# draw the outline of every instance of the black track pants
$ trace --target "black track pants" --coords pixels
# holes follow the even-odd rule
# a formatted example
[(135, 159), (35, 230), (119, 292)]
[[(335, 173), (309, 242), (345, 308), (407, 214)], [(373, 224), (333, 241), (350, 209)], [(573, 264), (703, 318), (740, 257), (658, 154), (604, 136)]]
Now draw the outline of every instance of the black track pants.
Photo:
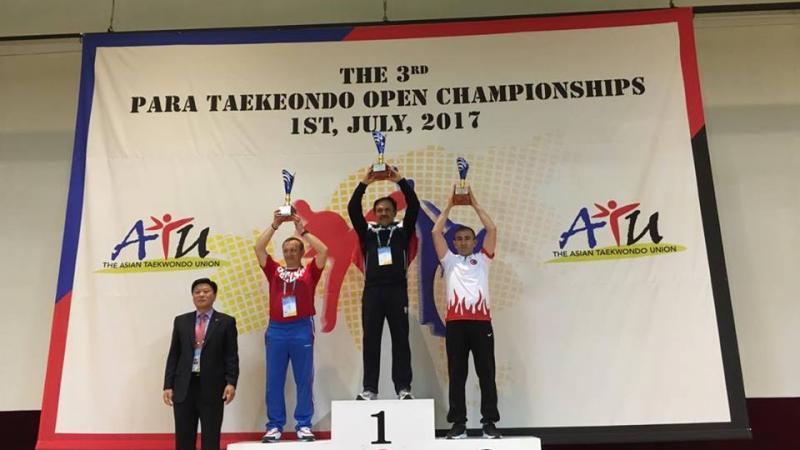
[(410, 389), (412, 377), (410, 348), (409, 343), (408, 303), (407, 288), (403, 285), (383, 285), (377, 286), (365, 287), (362, 299), (362, 319), (363, 339), (362, 344), (364, 373), (363, 388), (377, 394), (379, 381), (381, 341), (383, 330), (384, 320), (388, 321), (392, 342), (392, 378), (396, 392), (406, 389)]
[(469, 353), (472, 352), (481, 392), (481, 405), (482, 423), (499, 422), (498, 402), (495, 378), (494, 339), (492, 326), (490, 321), (466, 320), (462, 321), (448, 321), (446, 325), (446, 348), (448, 361), (449, 383), (449, 399), (450, 407), (447, 418), (450, 423), (467, 423), (467, 415), (465, 395), (465, 386), (468, 374)]

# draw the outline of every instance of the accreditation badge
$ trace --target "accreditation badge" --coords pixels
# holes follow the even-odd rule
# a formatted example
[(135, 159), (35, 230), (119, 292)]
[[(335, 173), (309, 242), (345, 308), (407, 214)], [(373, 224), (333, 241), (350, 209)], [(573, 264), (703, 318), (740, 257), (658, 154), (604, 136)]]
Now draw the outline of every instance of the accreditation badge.
[(378, 248), (378, 262), (380, 266), (392, 265), (392, 256), (391, 247), (387, 246)]
[(191, 371), (194, 373), (199, 373), (200, 371), (200, 366), (201, 348), (195, 348), (194, 351), (192, 363), (192, 367)]
[(293, 317), (297, 316), (297, 308), (296, 297), (292, 295), (293, 296), (287, 296), (282, 298), (282, 305), (283, 317), (286, 318)]

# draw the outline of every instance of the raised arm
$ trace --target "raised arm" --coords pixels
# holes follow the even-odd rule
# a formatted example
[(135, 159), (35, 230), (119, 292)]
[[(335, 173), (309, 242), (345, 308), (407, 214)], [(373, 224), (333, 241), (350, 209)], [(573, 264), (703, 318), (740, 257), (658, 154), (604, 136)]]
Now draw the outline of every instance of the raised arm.
[(391, 173), (390, 180), (396, 182), (400, 188), (405, 198), (407, 205), (403, 220), (403, 227), (405, 230), (409, 230), (409, 236), (414, 233), (416, 222), (420, 208), (420, 203), (415, 191), (411, 186), (407, 179), (405, 179), (396, 167), (391, 167)]
[(450, 196), (444, 209), (440, 213), (432, 229), (432, 235), (434, 247), (436, 251), (438, 259), (441, 260), (447, 255), (449, 249), (444, 236), (446, 223), (448, 219), (450, 211), (453, 206), (452, 200), (452, 196)]
[(268, 254), (266, 248), (268, 244), (277, 230), (281, 222), (279, 221), (278, 212), (276, 209), (273, 217), (273, 221), (269, 227), (259, 236), (254, 246), (254, 250), (259, 262), (259, 266), (263, 268), (267, 262)]
[(483, 243), (483, 248), (490, 256), (494, 256), (497, 238), (497, 227), (488, 214), (478, 203), (474, 196), (472, 189), (470, 189), (470, 193), (471, 203), (473, 208), (481, 221), (486, 232)]
[(327, 255), (328, 247), (317, 237), (305, 228), (300, 218), (297, 215), (293, 216), (296, 229), (297, 235), (307, 241), (316, 252), (315, 261), (316, 266), (321, 270), (324, 269), (327, 259)]
[(354, 229), (361, 238), (367, 233), (367, 222), (363, 215), (362, 200), (367, 187), (373, 180), (371, 166), (365, 176), (355, 189), (348, 204), (348, 214)]

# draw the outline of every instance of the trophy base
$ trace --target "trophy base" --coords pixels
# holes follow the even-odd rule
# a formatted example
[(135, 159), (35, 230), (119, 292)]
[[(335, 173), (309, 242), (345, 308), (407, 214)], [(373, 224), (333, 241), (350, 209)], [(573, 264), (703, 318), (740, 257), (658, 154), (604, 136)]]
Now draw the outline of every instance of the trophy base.
[(454, 191), (453, 198), (453, 205), (471, 205), (470, 191), (468, 187), (456, 187)]
[(387, 180), (390, 176), (390, 174), (387, 163), (376, 163), (372, 165), (372, 178), (376, 180)]
[(291, 205), (283, 205), (278, 208), (278, 214), (283, 220), (281, 221), (286, 221), (291, 220), (291, 216), (295, 213), (295, 208)]
[(456, 205), (471, 205), (471, 200), (469, 194), (454, 194), (453, 197), (453, 204)]

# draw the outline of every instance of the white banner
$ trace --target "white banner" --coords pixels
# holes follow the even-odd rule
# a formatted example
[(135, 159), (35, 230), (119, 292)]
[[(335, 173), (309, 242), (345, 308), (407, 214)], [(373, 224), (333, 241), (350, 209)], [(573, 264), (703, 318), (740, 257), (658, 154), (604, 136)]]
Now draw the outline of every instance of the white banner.
[[(172, 432), (172, 411), (161, 403), (160, 395), (173, 316), (193, 309), (189, 288), (192, 279), (207, 276), (220, 283), (215, 308), (237, 317), (241, 368), (237, 399), (226, 408), (223, 432), (254, 433), (264, 428), (266, 283), (252, 250), (256, 235), (270, 223), (272, 211), (283, 202), (281, 168), (297, 172), (292, 200), (309, 228), (329, 245), (331, 258), (318, 288), (315, 351), (315, 428), (330, 429), (330, 400), (350, 399), (362, 388), (360, 302), (363, 277), (354, 253), (358, 244), (345, 210), (348, 199), (376, 154), (369, 130), (387, 132), (386, 158), (412, 181), (423, 206), (416, 229), (419, 245), (408, 272), (414, 394), (435, 401), (437, 428), (446, 428), (448, 378), (442, 328), (444, 293), (430, 241), (430, 228), (458, 176), (454, 160), (461, 155), (471, 163), (467, 181), (500, 230), (490, 281), (501, 427), (521, 428), (683, 424), (732, 421), (694, 164), (678, 23), (660, 23), (537, 31), (516, 30), (444, 36), (351, 41), (263, 43), (98, 46), (95, 55), (80, 228), (54, 433), (59, 434), (143, 434)], [(382, 352), (381, 398), (392, 398), (388, 329)], [(473, 371), (467, 385), (470, 422), (480, 419), (480, 395)], [(375, 198), (398, 191), (393, 183), (379, 182), (368, 187), (365, 213)], [(480, 223), (471, 208), (459, 207), (450, 218), (480, 230)], [(291, 376), (287, 384), (288, 416), (294, 407)], [(278, 242), (289, 235), (288, 227), (276, 233)]]

